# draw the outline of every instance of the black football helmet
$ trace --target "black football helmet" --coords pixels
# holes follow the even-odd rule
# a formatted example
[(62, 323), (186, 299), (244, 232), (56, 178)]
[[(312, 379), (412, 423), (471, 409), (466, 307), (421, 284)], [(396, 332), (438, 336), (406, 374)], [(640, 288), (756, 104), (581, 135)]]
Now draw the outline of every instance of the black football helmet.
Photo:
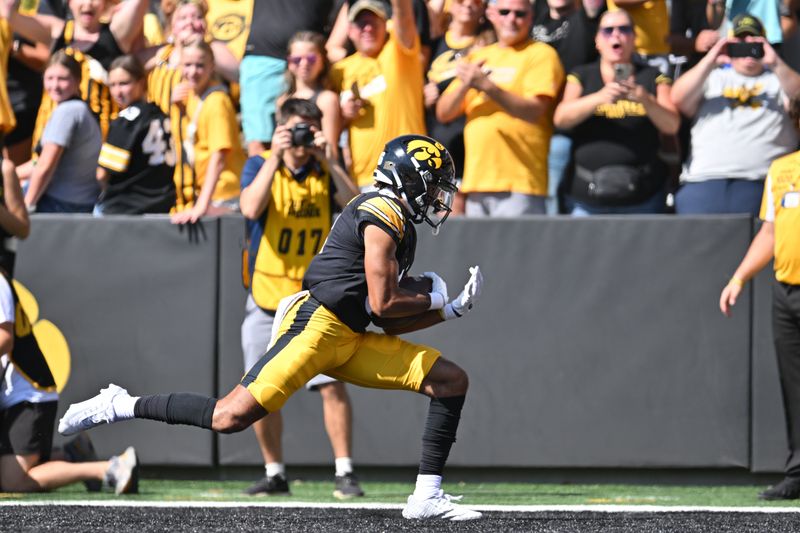
[(412, 211), (412, 220), (416, 225), (424, 221), (435, 229), (445, 221), (451, 210), (452, 202), (457, 190), (453, 160), (446, 148), (435, 139), (421, 135), (403, 135), (390, 140), (385, 146), (374, 172), (374, 180), (378, 183), (387, 184), (404, 199)]

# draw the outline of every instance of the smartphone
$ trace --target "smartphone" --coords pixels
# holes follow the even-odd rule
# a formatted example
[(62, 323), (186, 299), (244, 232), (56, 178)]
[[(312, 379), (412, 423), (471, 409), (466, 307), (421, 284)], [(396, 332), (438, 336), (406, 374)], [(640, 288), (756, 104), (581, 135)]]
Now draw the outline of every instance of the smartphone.
[(633, 65), (629, 63), (618, 63), (614, 65), (614, 79), (616, 82), (625, 81), (629, 79), (633, 72)]
[(760, 59), (764, 57), (764, 52), (763, 43), (759, 42), (731, 42), (727, 44), (727, 55), (732, 58), (752, 57), (753, 58)]

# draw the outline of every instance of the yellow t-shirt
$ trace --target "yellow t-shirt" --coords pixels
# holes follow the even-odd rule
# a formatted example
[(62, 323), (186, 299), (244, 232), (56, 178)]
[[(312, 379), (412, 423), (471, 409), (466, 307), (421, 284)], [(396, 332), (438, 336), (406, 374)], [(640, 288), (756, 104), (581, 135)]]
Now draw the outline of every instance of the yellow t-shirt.
[[(492, 82), (502, 89), (527, 98), (542, 96), (553, 99), (550, 107), (534, 124), (512, 117), (496, 102), (480, 91), (471, 88), (467, 93), (462, 108), (467, 117), (464, 134), (466, 156), (462, 192), (513, 192), (536, 195), (547, 195), (547, 162), (550, 140), (553, 130), (552, 117), (556, 100), (564, 80), (564, 72), (555, 50), (546, 44), (530, 40), (512, 47), (502, 47), (496, 44), (469, 53), (468, 60), (473, 63), (483, 61)], [(456, 79), (445, 92), (455, 91), (462, 83)]]
[(145, 40), (145, 44), (147, 47), (154, 46), (159, 46), (165, 43), (165, 39), (162, 26), (158, 16), (153, 13), (145, 13), (143, 21), (144, 22), (143, 31)]
[(0, 130), (3, 134), (8, 133), (16, 127), (16, 119), (10, 104), (6, 86), (8, 71), (8, 61), (12, 40), (12, 31), (6, 18), (0, 18)]
[(774, 259), (775, 278), (779, 281), (794, 285), (800, 285), (800, 151), (775, 159), (770, 166), (765, 184), (764, 193), (761, 207), (760, 218), (774, 223), (775, 240)]
[(251, 24), (254, 0), (216, 0), (208, 2), (208, 12), (206, 18), (211, 37), (225, 43), (237, 59), (241, 60), (243, 58)]
[(420, 43), (418, 37), (411, 49), (405, 49), (391, 34), (377, 58), (373, 58), (357, 53), (350, 56), (333, 65), (331, 73), (332, 88), (344, 96), (351, 92), (353, 84), (357, 84), (360, 96), (366, 103), (360, 114), (349, 126), (349, 143), (353, 160), (351, 173), (360, 188), (373, 183), (373, 172), (385, 144), (394, 137), (406, 134), (425, 134), (423, 99), (423, 71), (420, 59)]
[[(235, 110), (228, 94), (222, 90), (216, 90), (205, 96), (196, 121), (196, 131), (193, 144), (189, 129), (201, 99), (192, 93), (186, 102), (185, 111), (176, 105), (172, 106), (171, 119), (177, 156), (174, 176), (177, 193), (176, 212), (192, 207), (202, 189), (211, 153), (222, 150), (227, 150), (224, 167), (218, 180), (212, 199), (217, 201), (234, 199), (239, 196), (239, 177), (246, 158), (241, 144)], [(175, 124), (180, 124), (179, 135), (175, 135)], [(193, 152), (194, 166), (188, 164)]]
[(607, 0), (608, 10), (623, 9), (629, 13), (633, 19), (635, 27), (635, 46), (638, 53), (648, 55), (667, 54), (671, 51), (666, 39), (669, 34), (670, 22), (667, 7), (666, 0), (651, 0), (635, 5), (619, 7), (611, 0)]

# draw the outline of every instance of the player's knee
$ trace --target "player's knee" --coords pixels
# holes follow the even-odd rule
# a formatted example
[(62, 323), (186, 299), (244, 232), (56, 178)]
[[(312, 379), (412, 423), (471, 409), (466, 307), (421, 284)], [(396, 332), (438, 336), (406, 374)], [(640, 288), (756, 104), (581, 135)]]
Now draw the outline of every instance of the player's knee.
[(253, 421), (243, 413), (237, 411), (224, 404), (220, 406), (219, 403), (214, 412), (212, 422), (212, 429), (217, 432), (227, 434), (239, 432), (249, 427)]
[(466, 372), (460, 367), (453, 364), (454, 368), (450, 380), (451, 388), (456, 395), (465, 395), (469, 387), (469, 378)]
[(319, 386), (319, 391), (322, 397), (323, 401), (331, 401), (339, 403), (346, 403), (350, 400), (344, 383), (336, 381)]

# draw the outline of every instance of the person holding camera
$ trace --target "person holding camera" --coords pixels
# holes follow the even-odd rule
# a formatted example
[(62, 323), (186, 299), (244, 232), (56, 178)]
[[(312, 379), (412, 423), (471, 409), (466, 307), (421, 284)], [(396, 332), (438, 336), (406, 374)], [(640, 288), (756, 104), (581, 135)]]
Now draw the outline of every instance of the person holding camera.
[(574, 202), (572, 215), (661, 213), (665, 209), (667, 169), (659, 157), (660, 134), (672, 135), (678, 131), (680, 119), (670, 99), (671, 80), (656, 68), (633, 63), (634, 43), (634, 24), (629, 14), (623, 10), (606, 11), (600, 18), (595, 41), (600, 57), (598, 61), (577, 67), (568, 75), (563, 97), (554, 114), (555, 127), (570, 131), (573, 142), (573, 158), (566, 171), (567, 189)]
[[(360, 192), (335, 159), (333, 150), (322, 130), (322, 112), (316, 104), (306, 99), (288, 98), (278, 108), (276, 128), (271, 141), (271, 149), (248, 159), (242, 172), (240, 203), (242, 213), (246, 218), (248, 241), (245, 285), (249, 287), (245, 318), (242, 325), (242, 344), (246, 371), (256, 364), (269, 347), (275, 313), (280, 300), (301, 290), (301, 283), (306, 269), (325, 241), (331, 228), (334, 205), (343, 207)], [(349, 397), (343, 383), (319, 374), (307, 383), (308, 390), (319, 390), (322, 398), (325, 426), (331, 441), (336, 465), (336, 498), (362, 497), (363, 493), (353, 473), (351, 454), (352, 411)], [(247, 489), (248, 494), (289, 494), (281, 448), (282, 419), (279, 410), (253, 424), (266, 467), (266, 476)]]
[(741, 14), (734, 18), (731, 37), (720, 39), (699, 62), (676, 81), (672, 93), (673, 101), (681, 113), (692, 120), (690, 145), (675, 202), (676, 214), (747, 213), (757, 217), (760, 208), (764, 182), (770, 163), (775, 159), (793, 151), (798, 143), (797, 132), (788, 115), (788, 101), (800, 91), (800, 75), (785, 63), (766, 40), (764, 26), (758, 18), (749, 14)]

